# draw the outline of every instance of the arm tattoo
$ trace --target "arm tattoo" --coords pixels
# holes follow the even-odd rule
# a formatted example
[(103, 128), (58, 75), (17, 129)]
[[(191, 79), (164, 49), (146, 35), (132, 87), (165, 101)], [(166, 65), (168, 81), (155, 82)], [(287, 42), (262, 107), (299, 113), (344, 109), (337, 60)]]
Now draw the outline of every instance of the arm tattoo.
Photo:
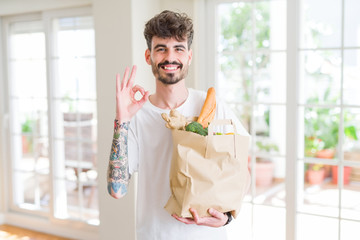
[(113, 193), (118, 194), (120, 190), (121, 197), (127, 193), (127, 187), (130, 178), (128, 162), (128, 136), (129, 122), (120, 123), (117, 119), (114, 122), (114, 133), (109, 162), (107, 178), (108, 186), (108, 191), (111, 196)]

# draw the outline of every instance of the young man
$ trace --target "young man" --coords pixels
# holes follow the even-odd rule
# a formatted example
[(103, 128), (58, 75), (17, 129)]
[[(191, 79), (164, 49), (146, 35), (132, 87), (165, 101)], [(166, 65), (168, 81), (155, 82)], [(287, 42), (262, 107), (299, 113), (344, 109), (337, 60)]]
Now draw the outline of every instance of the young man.
[[(121, 81), (118, 73), (116, 80), (116, 117), (114, 127), (114, 135), (108, 170), (108, 191), (114, 198), (120, 198), (126, 194), (131, 175), (136, 171), (138, 172), (137, 215), (137, 240), (145, 239), (164, 240), (204, 239), (208, 240), (215, 239), (226, 240), (226, 232), (224, 226), (228, 221), (228, 214), (220, 212), (214, 209), (209, 209), (210, 217), (199, 217), (195, 209), (189, 209), (194, 218), (182, 218), (175, 215), (171, 216), (164, 208), (171, 194), (169, 182), (169, 173), (172, 156), (172, 144), (171, 131), (165, 127), (165, 121), (161, 118), (161, 113), (168, 113), (172, 109), (176, 109), (184, 116), (198, 116), (206, 96), (206, 92), (189, 89), (185, 86), (185, 81), (192, 58), (191, 44), (193, 37), (193, 27), (191, 19), (184, 14), (175, 13), (170, 11), (163, 11), (146, 23), (144, 33), (148, 47), (145, 52), (146, 62), (152, 67), (152, 71), (156, 81), (156, 92), (151, 95), (141, 87), (134, 84), (136, 66), (133, 67), (131, 73), (128, 67)], [(239, 132), (247, 134), (232, 112), (219, 100), (217, 106), (216, 118), (227, 119), (231, 118), (235, 121)], [(137, 91), (142, 94), (141, 100), (135, 100), (134, 96)]]

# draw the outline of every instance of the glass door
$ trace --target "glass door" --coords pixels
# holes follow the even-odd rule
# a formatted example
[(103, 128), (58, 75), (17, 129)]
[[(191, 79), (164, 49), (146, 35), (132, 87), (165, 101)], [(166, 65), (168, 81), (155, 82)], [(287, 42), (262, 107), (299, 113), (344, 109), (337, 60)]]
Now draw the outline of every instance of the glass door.
[(230, 239), (266, 239), (270, 234), (273, 239), (285, 239), (285, 190), (286, 148), (285, 134), (286, 114), (286, 1), (247, 1), (223, 2), (219, 1), (215, 6), (215, 15), (217, 29), (216, 36), (216, 76), (215, 83), (220, 97), (226, 100), (241, 121), (252, 137), (249, 159), (249, 166), (252, 178), (252, 186), (245, 199), (240, 216), (229, 228)]
[(99, 225), (99, 219), (97, 177), (97, 120), (96, 97), (95, 42), (93, 18), (86, 9), (78, 9), (73, 11), (46, 12), (41, 15), (17, 16), (7, 18), (5, 22), (7, 38), (7, 70), (9, 90), (8, 99), (10, 115), (9, 122), (10, 148), (9, 152), (11, 167), (8, 173), (11, 184), (9, 198), (12, 210), (29, 214), (46, 216), (50, 219), (69, 219), (93, 225)]
[[(360, 2), (356, 0), (308, 0), (288, 1), (276, 0), (264, 1), (260, 0), (228, 1), (213, 0), (208, 14), (213, 17), (215, 25), (215, 82), (219, 95), (229, 103), (252, 137), (249, 161), (252, 178), (252, 187), (246, 197), (240, 217), (229, 229), (232, 239), (268, 239), (268, 235), (275, 239), (357, 239), (359, 235), (352, 230), (360, 228), (360, 214), (359, 210), (360, 194), (359, 170), (360, 166), (360, 71), (360, 19), (357, 15), (360, 8)], [(293, 173), (293, 165), (296, 173), (287, 177), (286, 173)], [(286, 16), (290, 11), (295, 16)], [(295, 152), (285, 152), (288, 148)]]
[[(298, 171), (303, 175), (303, 181), (298, 183), (298, 195), (299, 195), (297, 220), (298, 224), (297, 239), (355, 239), (359, 236), (349, 229), (359, 229), (360, 225), (360, 180), (359, 176), (360, 156), (360, 128), (359, 121), (360, 103), (359, 99), (360, 81), (359, 73), (360, 67), (360, 22), (355, 9), (360, 9), (360, 2), (351, 0), (312, 1), (308, 0), (301, 0), (300, 5), (300, 16), (299, 77), (299, 98), (298, 103), (300, 136), (299, 167)], [(323, 11), (325, 4), (328, 11)]]
[(12, 23), (9, 27), (10, 32), (9, 37), (10, 44), (8, 62), (9, 69), (8, 73), (9, 77), (9, 89), (10, 119), (10, 137), (11, 155), (12, 162), (11, 166), (13, 175), (12, 179), (13, 203), (21, 208), (39, 211), (48, 211), (50, 200), (50, 186), (49, 170), (50, 172), (49, 151), (48, 116), (46, 67), (45, 35), (42, 21), (34, 20), (35, 21), (19, 22)]

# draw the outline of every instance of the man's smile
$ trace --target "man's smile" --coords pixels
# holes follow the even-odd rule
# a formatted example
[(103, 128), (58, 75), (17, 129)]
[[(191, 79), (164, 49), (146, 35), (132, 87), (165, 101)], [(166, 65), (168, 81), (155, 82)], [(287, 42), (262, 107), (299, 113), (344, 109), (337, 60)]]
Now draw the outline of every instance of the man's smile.
[(177, 70), (182, 68), (182, 64), (180, 63), (174, 62), (170, 63), (166, 61), (167, 62), (165, 62), (158, 64), (159, 68), (160, 68), (164, 70), (166, 71), (164, 72), (172, 72), (177, 71)]
[(175, 71), (177, 71), (175, 70), (180, 69), (180, 66), (179, 65), (166, 65), (164, 66), (160, 67), (168, 72)]

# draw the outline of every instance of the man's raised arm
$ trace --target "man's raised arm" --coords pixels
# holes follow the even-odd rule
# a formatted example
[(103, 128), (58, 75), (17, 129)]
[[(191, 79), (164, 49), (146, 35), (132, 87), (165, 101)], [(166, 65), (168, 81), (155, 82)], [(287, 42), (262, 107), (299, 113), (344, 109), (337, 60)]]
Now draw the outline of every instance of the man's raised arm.
[(128, 132), (129, 122), (120, 123), (117, 119), (114, 122), (114, 133), (109, 162), (107, 175), (108, 191), (110, 195), (117, 199), (122, 197), (126, 194), (130, 178), (129, 170), (128, 157)]
[[(128, 186), (130, 178), (128, 156), (128, 133), (130, 120), (143, 105), (148, 100), (149, 92), (144, 90), (143, 88), (137, 85), (133, 86), (136, 73), (136, 66), (133, 66), (130, 76), (128, 79), (129, 71), (129, 67), (126, 68), (122, 81), (120, 83), (120, 75), (117, 73), (116, 80), (116, 118), (114, 122), (114, 131), (109, 162), (107, 174), (108, 193), (115, 198), (122, 198), (127, 192)], [(134, 98), (136, 92), (140, 92), (143, 96), (139, 101)]]

